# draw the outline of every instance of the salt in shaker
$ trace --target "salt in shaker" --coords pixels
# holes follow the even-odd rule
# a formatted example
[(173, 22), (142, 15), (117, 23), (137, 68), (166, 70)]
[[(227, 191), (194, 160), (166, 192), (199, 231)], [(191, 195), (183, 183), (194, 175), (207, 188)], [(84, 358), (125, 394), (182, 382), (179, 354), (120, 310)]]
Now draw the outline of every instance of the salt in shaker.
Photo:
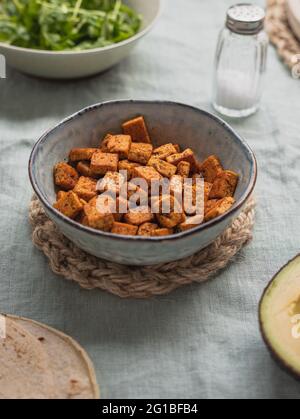
[(264, 29), (265, 13), (263, 9), (252, 4), (238, 4), (230, 8), (227, 13), (226, 27), (221, 32), (218, 42), (215, 61), (213, 105), (218, 112), (229, 117), (245, 117), (251, 115), (258, 109), (262, 92), (263, 77), (266, 69), (266, 63), (268, 44), (268, 37)]

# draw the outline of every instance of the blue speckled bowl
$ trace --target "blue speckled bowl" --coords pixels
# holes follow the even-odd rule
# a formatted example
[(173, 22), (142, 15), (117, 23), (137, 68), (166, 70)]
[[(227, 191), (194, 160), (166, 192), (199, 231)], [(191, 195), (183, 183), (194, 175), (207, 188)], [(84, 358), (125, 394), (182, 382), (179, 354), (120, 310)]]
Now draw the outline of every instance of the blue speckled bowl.
[[(254, 188), (257, 176), (257, 167), (254, 154), (244, 140), (231, 128), (219, 118), (203, 110), (179, 103), (152, 101), (127, 101), (110, 102), (94, 105), (79, 112), (66, 119), (42, 136), (33, 148), (29, 163), (29, 173), (32, 185), (48, 216), (69, 239), (82, 249), (91, 254), (104, 259), (127, 265), (150, 265), (177, 260), (188, 256), (204, 248), (219, 236), (239, 214)], [(151, 238), (119, 236), (87, 228), (65, 217), (52, 207), (56, 199), (53, 178), (53, 167), (56, 163), (65, 159), (70, 149), (74, 147), (99, 147), (100, 139), (108, 132), (118, 132), (122, 122), (138, 115), (144, 115), (152, 138), (155, 145), (171, 142), (179, 143), (182, 147), (192, 147), (201, 161), (213, 153), (219, 156), (225, 168), (236, 171), (240, 176), (239, 184), (236, 193), (236, 203), (228, 213), (192, 230), (166, 237)]]

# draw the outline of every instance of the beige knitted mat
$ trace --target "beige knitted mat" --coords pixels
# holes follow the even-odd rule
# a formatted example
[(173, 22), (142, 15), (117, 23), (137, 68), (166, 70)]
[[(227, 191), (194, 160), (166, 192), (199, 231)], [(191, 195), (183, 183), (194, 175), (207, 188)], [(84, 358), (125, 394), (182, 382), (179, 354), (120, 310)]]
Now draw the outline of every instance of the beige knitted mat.
[(300, 42), (293, 33), (287, 18), (286, 5), (286, 0), (267, 0), (267, 6), (266, 29), (269, 35), (271, 41), (275, 46), (280, 57), (291, 70), (297, 64), (299, 64), (297, 56), (300, 52)]
[(70, 280), (77, 282), (82, 288), (90, 290), (98, 288), (109, 292), (123, 298), (148, 298), (154, 296), (166, 294), (181, 286), (193, 283), (200, 283), (206, 281), (227, 265), (232, 258), (252, 239), (252, 231), (255, 215), (255, 202), (252, 197), (246, 205), (243, 211), (228, 229), (212, 244), (205, 249), (188, 258), (175, 262), (148, 267), (129, 267), (99, 259), (86, 253), (78, 248), (58, 231), (54, 224), (46, 215), (38, 199), (33, 197), (30, 207), (30, 219), (33, 229), (32, 239), (37, 248), (41, 250), (48, 258), (53, 272)]

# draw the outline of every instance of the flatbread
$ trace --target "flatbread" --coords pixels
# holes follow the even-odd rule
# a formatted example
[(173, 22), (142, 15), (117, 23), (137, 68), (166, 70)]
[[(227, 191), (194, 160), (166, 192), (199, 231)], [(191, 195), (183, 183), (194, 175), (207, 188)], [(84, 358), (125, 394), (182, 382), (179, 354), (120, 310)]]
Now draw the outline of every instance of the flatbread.
[(0, 399), (52, 399), (56, 398), (55, 382), (50, 365), (50, 360), (48, 355), (41, 344), (35, 337), (13, 321), (7, 317), (6, 322), (6, 339), (0, 338)]
[(41, 345), (43, 349), (51, 361), (48, 369), (53, 376), (57, 393), (56, 398), (63, 399), (99, 399), (100, 395), (93, 366), (91, 361), (86, 353), (81, 346), (68, 336), (52, 328), (31, 320), (19, 317), (9, 316), (9, 318), (33, 336), (38, 346)]

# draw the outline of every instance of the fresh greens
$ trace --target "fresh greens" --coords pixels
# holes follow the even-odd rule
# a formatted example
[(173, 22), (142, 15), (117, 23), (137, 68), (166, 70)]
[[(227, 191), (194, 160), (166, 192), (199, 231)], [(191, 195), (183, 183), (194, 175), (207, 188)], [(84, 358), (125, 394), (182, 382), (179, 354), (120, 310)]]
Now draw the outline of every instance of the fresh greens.
[(55, 51), (70, 50), (82, 50), (107, 46), (128, 39), (137, 33), (141, 24), (141, 17), (121, 0), (0, 0), (0, 42), (2, 42), (21, 47)]

